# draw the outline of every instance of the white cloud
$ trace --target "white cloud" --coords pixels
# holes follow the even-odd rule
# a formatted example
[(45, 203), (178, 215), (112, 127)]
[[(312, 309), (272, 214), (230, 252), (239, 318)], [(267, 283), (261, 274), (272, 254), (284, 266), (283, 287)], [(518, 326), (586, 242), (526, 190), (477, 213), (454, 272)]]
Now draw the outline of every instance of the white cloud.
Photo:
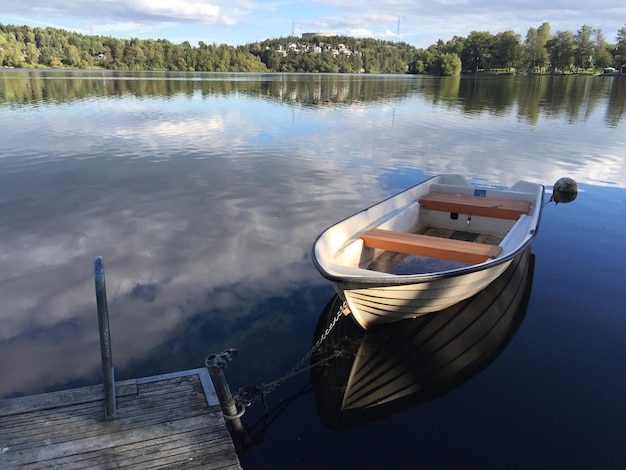
[(348, 34), (353, 37), (359, 38), (366, 37), (371, 37), (375, 34), (372, 31), (366, 28), (357, 28), (350, 30)]
[(209, 2), (190, 0), (136, 0), (130, 3), (135, 11), (140, 14), (180, 20), (192, 20), (207, 24), (214, 23), (219, 18), (220, 12), (220, 6)]

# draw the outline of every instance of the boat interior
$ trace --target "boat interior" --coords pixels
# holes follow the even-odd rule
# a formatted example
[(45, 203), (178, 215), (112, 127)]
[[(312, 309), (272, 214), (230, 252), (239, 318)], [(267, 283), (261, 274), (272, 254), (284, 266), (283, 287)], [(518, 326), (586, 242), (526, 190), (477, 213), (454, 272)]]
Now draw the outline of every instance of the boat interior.
[(379, 218), (349, 240), (335, 256), (335, 263), (362, 269), (392, 274), (416, 274), (449, 270), (481, 263), (506, 254), (507, 248), (515, 245), (526, 235), (533, 203), (536, 199), (536, 193), (508, 190), (478, 189), (468, 186), (457, 186), (432, 183), (401, 207)]

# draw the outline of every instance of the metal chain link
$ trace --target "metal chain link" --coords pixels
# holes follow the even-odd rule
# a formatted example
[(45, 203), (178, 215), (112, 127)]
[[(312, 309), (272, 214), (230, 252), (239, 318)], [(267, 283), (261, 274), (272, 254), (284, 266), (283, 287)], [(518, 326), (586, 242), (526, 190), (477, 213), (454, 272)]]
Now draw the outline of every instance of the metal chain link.
[[(265, 396), (274, 391), (288, 379), (308, 369), (334, 357), (334, 355), (324, 360), (303, 369), (303, 366), (319, 348), (326, 339), (341, 317), (349, 312), (346, 302), (343, 302), (336, 313), (334, 318), (321, 336), (304, 357), (288, 372), (282, 377), (268, 384), (262, 384), (255, 386), (242, 387), (233, 397), (237, 402), (249, 407), (261, 399), (265, 400)], [(245, 397), (256, 393), (258, 395), (247, 401)], [(267, 404), (265, 404), (266, 409), (267, 411)]]

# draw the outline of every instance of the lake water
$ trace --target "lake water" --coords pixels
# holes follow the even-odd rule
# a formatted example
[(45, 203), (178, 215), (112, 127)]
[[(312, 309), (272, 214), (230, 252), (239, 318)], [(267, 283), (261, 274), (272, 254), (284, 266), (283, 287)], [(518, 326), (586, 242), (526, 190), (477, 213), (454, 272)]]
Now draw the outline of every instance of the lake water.
[(242, 419), (249, 429), (239, 455), (245, 469), (430, 468), (616, 468), (626, 462), (626, 291), (626, 82), (624, 77), (521, 77), (436, 79), (428, 77), (261, 74), (186, 74), (0, 70), (0, 398), (99, 383), (101, 372), (93, 274), (94, 256), (104, 256), (115, 370), (117, 380), (201, 367), (207, 354), (239, 347), (240, 353), (225, 371), (232, 388), (270, 382), (282, 376), (306, 354), (316, 339), (316, 326), (334, 292), (313, 266), (309, 253), (315, 237), (327, 226), (431, 175), (445, 172), (464, 173), (473, 184), (508, 186), (521, 178), (550, 186), (563, 175), (579, 181), (580, 193), (573, 203), (546, 206), (533, 253), (532, 288), (514, 333), (483, 367), (428, 398), (337, 431), (318, 413), (320, 381), (305, 373), (293, 377), (266, 398), (272, 413), (265, 422), (260, 402), (250, 407)]

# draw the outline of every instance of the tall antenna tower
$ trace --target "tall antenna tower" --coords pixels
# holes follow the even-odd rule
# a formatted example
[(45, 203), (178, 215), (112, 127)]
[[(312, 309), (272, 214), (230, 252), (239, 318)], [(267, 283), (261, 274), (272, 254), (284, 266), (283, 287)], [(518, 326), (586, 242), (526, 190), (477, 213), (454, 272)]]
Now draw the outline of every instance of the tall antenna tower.
[(400, 39), (400, 17), (398, 17), (397, 26), (396, 41), (398, 42)]
[(292, 18), (292, 34), (290, 35), (295, 36), (295, 19)]

